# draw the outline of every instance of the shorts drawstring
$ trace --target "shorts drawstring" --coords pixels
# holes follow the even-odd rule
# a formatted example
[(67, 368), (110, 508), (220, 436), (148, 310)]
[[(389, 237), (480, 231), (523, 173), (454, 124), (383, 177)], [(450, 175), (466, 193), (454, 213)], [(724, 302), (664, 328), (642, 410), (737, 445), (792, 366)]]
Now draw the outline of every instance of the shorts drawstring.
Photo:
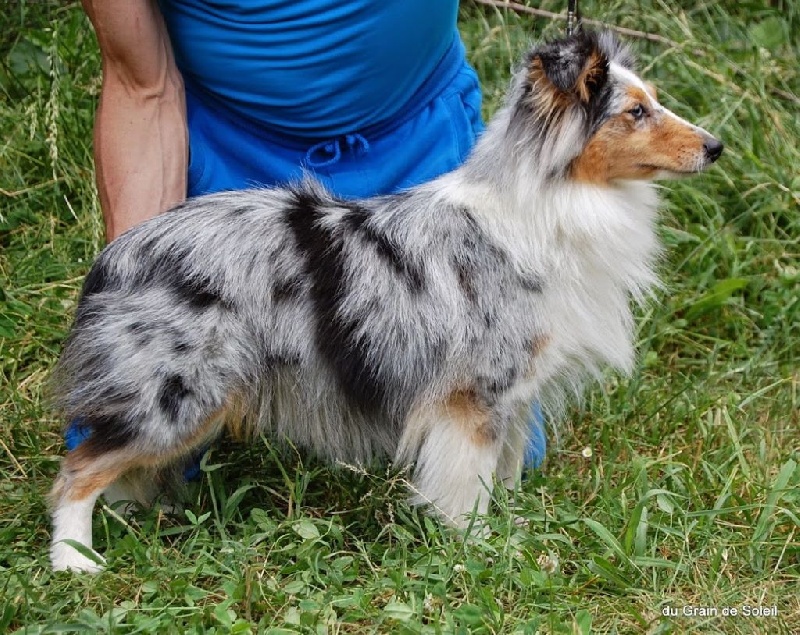
[(370, 150), (370, 146), (367, 140), (363, 135), (356, 133), (341, 136), (334, 139), (324, 141), (313, 145), (307, 150), (304, 161), (304, 165), (313, 168), (324, 168), (335, 164), (342, 158), (342, 144), (344, 143), (346, 150), (353, 153), (357, 156), (367, 154)]

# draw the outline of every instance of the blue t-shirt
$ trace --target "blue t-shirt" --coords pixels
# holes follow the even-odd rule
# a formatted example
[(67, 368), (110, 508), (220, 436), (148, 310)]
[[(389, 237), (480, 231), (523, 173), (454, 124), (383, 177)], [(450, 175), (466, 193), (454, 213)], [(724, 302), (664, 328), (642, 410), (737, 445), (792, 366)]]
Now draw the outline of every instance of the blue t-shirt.
[(185, 79), (234, 113), (290, 137), (314, 139), (329, 138), (377, 125), (401, 116), (404, 110), (415, 106), (409, 103), (457, 37), (458, 0), (159, 0), (171, 39), (177, 64)]

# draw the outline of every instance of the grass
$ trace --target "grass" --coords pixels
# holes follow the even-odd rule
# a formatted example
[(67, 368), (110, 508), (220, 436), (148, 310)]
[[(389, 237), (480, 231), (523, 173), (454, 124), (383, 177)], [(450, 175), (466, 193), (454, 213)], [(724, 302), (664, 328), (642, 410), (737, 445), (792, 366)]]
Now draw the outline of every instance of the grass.
[[(273, 449), (266, 440), (248, 448), (222, 443), (207, 459), (202, 483), (193, 487), (185, 516), (170, 520), (154, 510), (125, 521), (106, 509), (95, 514), (95, 541), (110, 559), (110, 571), (93, 578), (51, 573), (46, 558), (49, 524), (44, 498), (63, 454), (60, 424), (46, 408), (41, 392), (67, 330), (82, 277), (102, 244), (101, 218), (93, 183), (90, 131), (99, 84), (99, 58), (91, 30), (77, 3), (17, 1), (6, 6), (0, 21), (0, 574), (0, 632), (134, 632), (663, 633), (800, 633), (800, 328), (800, 148), (800, 76), (797, 65), (800, 9), (794, 2), (679, 2), (614, 0), (581, 3), (585, 16), (661, 35), (675, 44), (634, 41), (646, 75), (658, 85), (663, 103), (726, 140), (726, 154), (706, 176), (667, 184), (662, 236), (669, 249), (662, 269), (667, 289), (638, 315), (640, 363), (630, 379), (610, 375), (571, 410), (542, 473), (530, 476), (513, 502), (500, 498), (487, 537), (466, 541), (403, 504), (403, 475), (378, 466), (365, 471), (324, 466), (303, 455)], [(460, 29), (484, 85), (486, 115), (497, 107), (511, 64), (531, 38), (558, 34), (563, 25), (464, 2)], [(743, 616), (744, 606), (777, 607), (777, 617)], [(683, 606), (717, 608), (719, 615), (683, 616)], [(542, 1), (536, 7), (563, 12), (564, 2)]]

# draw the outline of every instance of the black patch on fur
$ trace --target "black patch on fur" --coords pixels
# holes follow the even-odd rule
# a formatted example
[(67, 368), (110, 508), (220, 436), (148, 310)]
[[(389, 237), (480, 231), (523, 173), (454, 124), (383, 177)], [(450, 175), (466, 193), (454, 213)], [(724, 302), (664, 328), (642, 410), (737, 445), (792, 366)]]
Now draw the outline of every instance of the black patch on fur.
[[(600, 73), (590, 75), (586, 85), (590, 93), (596, 92), (607, 82), (609, 61), (615, 51), (602, 45), (603, 41), (594, 31), (579, 31), (571, 36), (552, 41), (531, 52), (529, 62), (537, 58), (541, 61), (542, 67), (549, 81), (562, 92), (571, 93), (576, 89), (579, 79), (593, 56), (600, 56)], [(610, 44), (616, 41), (608, 40)]]
[(181, 407), (185, 400), (193, 391), (187, 387), (182, 376), (177, 374), (170, 374), (164, 381), (159, 391), (158, 402), (161, 409), (170, 422), (176, 423), (179, 418)]
[(145, 333), (137, 337), (136, 341), (136, 345), (140, 348), (146, 347), (151, 343), (153, 338), (150, 334)]
[(610, 82), (606, 82), (603, 86), (594, 92), (591, 99), (585, 106), (587, 134), (590, 136), (595, 133), (600, 126), (607, 120), (610, 114), (609, 108), (613, 94), (613, 87)]
[(173, 352), (181, 354), (189, 352), (193, 350), (193, 346), (185, 340), (179, 339), (173, 343), (172, 348)]
[(136, 262), (144, 265), (144, 279), (152, 279), (158, 273), (165, 269), (174, 268), (188, 255), (188, 249), (164, 249), (160, 244), (163, 239), (161, 235), (154, 235), (140, 242), (137, 249)]
[(203, 311), (215, 306), (231, 309), (232, 305), (226, 300), (222, 296), (219, 286), (208, 275), (198, 275), (191, 272), (192, 268), (188, 261), (192, 252), (187, 248), (174, 250), (156, 260), (150, 255), (150, 262), (149, 266), (143, 264), (144, 275), (137, 282), (137, 286), (141, 288), (159, 285), (171, 290), (179, 301), (196, 311)]
[(187, 276), (181, 276), (179, 271), (170, 282), (173, 290), (180, 300), (196, 311), (203, 311), (217, 305), (223, 308), (229, 309), (230, 305), (225, 301), (215, 285), (208, 277), (197, 277), (191, 278)]
[(136, 320), (125, 327), (125, 331), (133, 335), (137, 346), (141, 348), (147, 346), (152, 341), (153, 337), (151, 330), (144, 322)]
[(291, 278), (277, 281), (273, 287), (272, 292), (272, 297), (274, 304), (293, 301), (301, 297), (303, 288), (302, 281), (298, 278)]
[(289, 354), (289, 355), (278, 353), (268, 353), (261, 357), (263, 358), (261, 363), (265, 371), (270, 371), (293, 366), (295, 367), (300, 365), (301, 361), (300, 357)]
[(389, 402), (389, 387), (371, 371), (363, 346), (356, 336), (360, 325), (358, 321), (346, 321), (341, 316), (340, 308), (345, 298), (343, 286), (345, 267), (347, 256), (340, 236), (336, 236), (320, 223), (325, 214), (326, 202), (312, 192), (300, 189), (294, 191), (284, 214), (284, 221), (294, 237), (298, 252), (304, 256), (306, 273), (311, 281), (310, 294), (314, 307), (316, 342), (322, 356), (332, 368), (343, 392), (351, 402), (363, 412), (369, 414), (382, 411)]
[(179, 301), (198, 311), (202, 311), (216, 305), (228, 308), (232, 307), (223, 299), (218, 285), (214, 283), (210, 277), (197, 275), (192, 272), (192, 267), (189, 261), (192, 256), (191, 247), (173, 248), (165, 251), (159, 244), (159, 238), (155, 237), (143, 242), (139, 249), (139, 258), (142, 263), (139, 268), (142, 273), (140, 279), (136, 281), (136, 286), (140, 288), (158, 285), (168, 288), (176, 295)]
[(244, 206), (237, 207), (233, 209), (228, 212), (228, 216), (231, 218), (237, 218), (250, 213), (255, 212), (258, 210), (257, 206), (251, 205), (242, 205)]
[[(465, 231), (460, 247), (452, 257), (451, 264), (456, 276), (460, 289), (469, 302), (476, 305), (486, 302), (486, 293), (482, 298), (477, 289), (490, 288), (485, 284), (488, 279), (494, 279), (493, 272), (504, 270), (508, 265), (508, 256), (502, 249), (492, 242), (482, 230), (473, 215), (464, 208), (461, 213), (466, 225)], [(503, 288), (491, 287), (491, 293), (494, 297), (503, 292)]]
[[(515, 383), (518, 375), (518, 370), (513, 367), (497, 367), (490, 376), (482, 376), (477, 378), (476, 384), (482, 397), (489, 403), (492, 404)], [(499, 365), (505, 360), (492, 360)]]
[(453, 260), (453, 267), (455, 271), (459, 285), (463, 293), (470, 303), (475, 304), (478, 300), (478, 296), (472, 278), (474, 270), (469, 262), (456, 257)]
[(398, 276), (404, 279), (410, 291), (418, 293), (424, 290), (425, 284), (424, 274), (388, 236), (377, 229), (372, 221), (372, 212), (354, 203), (348, 203), (347, 207), (351, 210), (343, 217), (343, 223), (352, 231), (373, 247), (378, 256), (394, 270)]
[(135, 282), (135, 287), (139, 289), (155, 286), (160, 286), (172, 291), (178, 301), (196, 311), (204, 311), (215, 306), (230, 310), (234, 306), (222, 296), (220, 285), (207, 275), (198, 275), (197, 268), (192, 261), (194, 255), (191, 247), (183, 247), (179, 248), (160, 244), (160, 237), (156, 236), (145, 241), (139, 246), (138, 255), (140, 277)]
[(81, 296), (81, 301), (99, 293), (116, 288), (118, 282), (111, 272), (105, 257), (102, 253), (94, 263), (90, 269), (84, 280)]
[(122, 417), (109, 415), (80, 416), (80, 425), (91, 430), (90, 436), (80, 444), (81, 452), (91, 455), (100, 455), (123, 447), (131, 443), (136, 437), (135, 428), (126, 422)]
[(535, 57), (541, 61), (542, 67), (547, 78), (554, 86), (564, 93), (571, 92), (575, 88), (578, 79), (589, 57), (596, 45), (596, 38), (590, 38), (588, 32), (582, 32), (572, 36), (547, 43), (536, 51)]
[(167, 286), (172, 286), (171, 282), (175, 280), (178, 273), (186, 268), (186, 262), (190, 255), (191, 251), (189, 247), (165, 249), (160, 243), (160, 237), (156, 236), (143, 241), (139, 246), (135, 259), (137, 263), (137, 272), (139, 276), (133, 283), (140, 288), (160, 284)]
[(536, 274), (527, 274), (529, 275), (518, 274), (518, 280), (523, 289), (529, 292), (540, 294), (543, 290), (543, 282), (540, 276)]
[(127, 325), (126, 330), (133, 334), (139, 335), (145, 333), (148, 329), (147, 325), (143, 321), (137, 320)]
[(501, 265), (505, 265), (508, 259), (507, 255), (503, 249), (493, 243), (483, 231), (472, 213), (467, 208), (462, 208), (461, 213), (467, 225), (467, 232), (463, 244), (464, 249), (469, 253), (473, 253), (477, 249), (484, 251)]

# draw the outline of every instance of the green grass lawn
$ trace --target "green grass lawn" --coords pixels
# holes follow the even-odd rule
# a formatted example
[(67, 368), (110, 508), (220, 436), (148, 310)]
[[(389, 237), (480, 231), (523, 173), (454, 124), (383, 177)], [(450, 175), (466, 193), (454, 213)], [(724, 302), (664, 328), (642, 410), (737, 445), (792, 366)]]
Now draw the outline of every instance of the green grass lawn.
[[(666, 184), (662, 234), (667, 250), (662, 267), (665, 290), (638, 315), (639, 364), (630, 379), (609, 375), (558, 426), (558, 439), (542, 471), (529, 477), (513, 500), (500, 499), (490, 519), (491, 535), (467, 540), (404, 505), (404, 475), (377, 465), (365, 471), (324, 465), (305, 456), (272, 447), (267, 439), (247, 447), (223, 443), (208, 456), (202, 483), (192, 487), (186, 513), (175, 520), (151, 511), (125, 521), (106, 508), (95, 512), (95, 544), (109, 559), (108, 571), (94, 578), (51, 573), (48, 566), (49, 521), (45, 498), (64, 451), (59, 422), (47, 409), (42, 392), (69, 325), (82, 278), (103, 243), (101, 217), (93, 182), (90, 132), (99, 85), (99, 58), (92, 31), (77, 2), (4, 2), (0, 36), (0, 632), (133, 632), (664, 633), (800, 633), (800, 148), (800, 5), (794, 1), (680, 2), (618, 0), (580, 3), (587, 17), (660, 36), (661, 42), (631, 37), (646, 76), (658, 85), (662, 103), (725, 140), (726, 154), (706, 175)], [(485, 115), (491, 115), (502, 95), (510, 66), (531, 39), (560, 34), (564, 24), (465, 2), (461, 14), (461, 32), (485, 88)], [(749, 616), (747, 607), (774, 607), (778, 616)], [(567, 2), (547, 1), (530, 5), (562, 13)], [(700, 615), (683, 616), (684, 607), (696, 607)]]

